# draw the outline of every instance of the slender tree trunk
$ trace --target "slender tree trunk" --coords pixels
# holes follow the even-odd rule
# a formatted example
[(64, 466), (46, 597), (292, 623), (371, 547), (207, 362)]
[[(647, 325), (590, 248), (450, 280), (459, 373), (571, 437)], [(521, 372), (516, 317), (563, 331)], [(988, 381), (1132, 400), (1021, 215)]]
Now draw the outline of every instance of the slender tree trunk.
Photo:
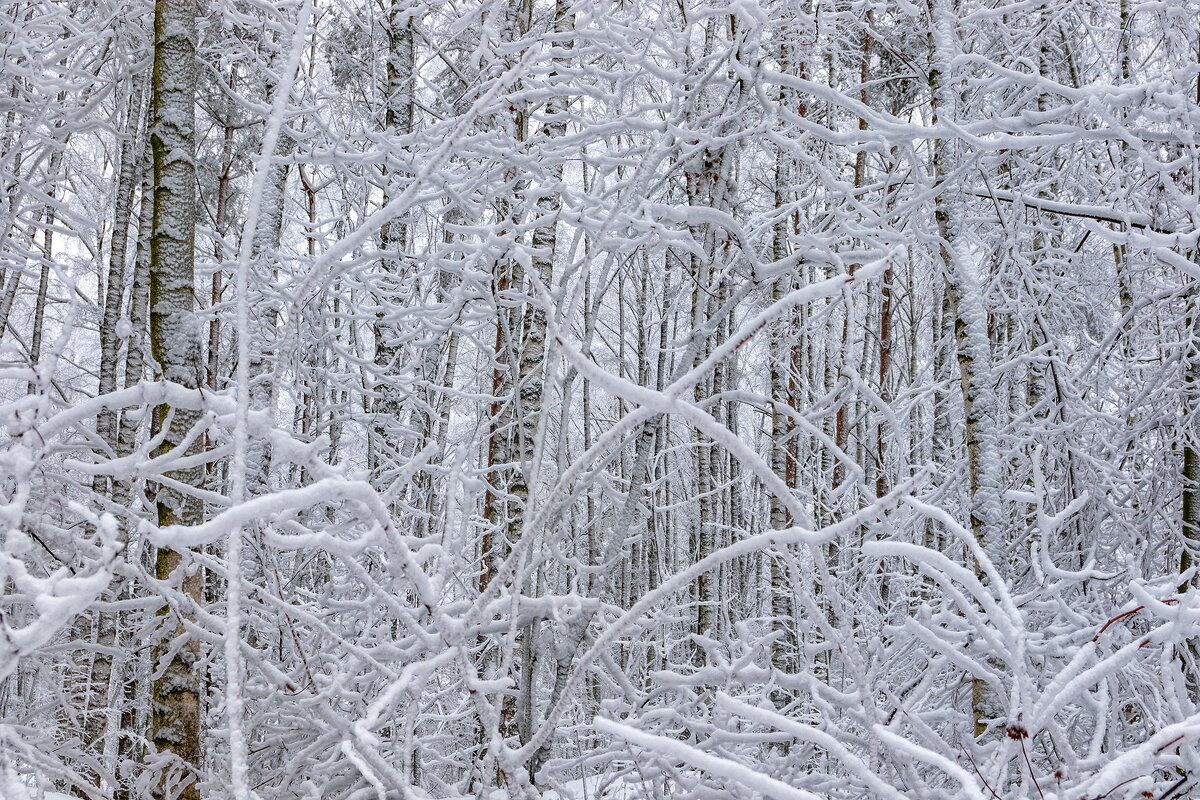
[[(100, 331), (100, 354), (98, 394), (102, 395), (114, 391), (117, 387), (121, 339), (119, 327), (126, 284), (126, 263), (134, 194), (144, 161), (140, 135), (142, 113), (144, 78), (140, 75), (135, 78), (126, 113), (126, 134), (121, 142), (118, 159), (118, 182), (114, 199), (113, 228), (110, 240), (107, 281)], [(114, 411), (104, 410), (97, 417), (97, 433), (110, 449), (115, 449), (117, 434), (117, 419)], [(98, 484), (106, 479), (97, 478), (92, 487), (98, 491), (104, 491), (109, 487)]]
[[(116, 391), (120, 364), (119, 353), (122, 335), (118, 328), (122, 315), (130, 224), (138, 219), (133, 212), (134, 192), (145, 166), (146, 147), (140, 137), (145, 77), (138, 75), (129, 97), (126, 115), (127, 134), (119, 149), (118, 182), (114, 206), (114, 228), (111, 236), (106, 291), (100, 330), (101, 357), (99, 368), (98, 394)], [(118, 652), (122, 616), (120, 612), (97, 611), (97, 648), (90, 667), (89, 695), (102, 698), (103, 714), (89, 714), (84, 722), (83, 741), (98, 748), (104, 774), (117, 776), (117, 760), (122, 748), (120, 732), (122, 704), (125, 698), (125, 660), (115, 658), (112, 654)], [(118, 449), (118, 419), (116, 413), (106, 409), (97, 416), (97, 433), (115, 455)], [(98, 475), (93, 481), (93, 490), (101, 494), (108, 494), (125, 506), (127, 487), (109, 483), (107, 478)], [(109, 599), (116, 599), (125, 593), (125, 582), (117, 578), (108, 591)], [(121, 541), (127, 543), (127, 520), (121, 519), (117, 527)], [(124, 792), (119, 777), (113, 789), (118, 796)], [(135, 340), (130, 338), (130, 348)]]
[[(38, 286), (35, 297), (34, 316), (29, 348), (29, 364), (36, 369), (41, 361), (42, 342), (44, 337), (44, 320), (47, 301), (53, 249), (53, 228), (55, 217), (53, 210), (47, 209), (45, 219), (46, 228), (43, 237), (42, 254)], [(37, 383), (33, 382), (30, 387), (31, 392), (37, 390)]]
[[(544, 293), (552, 291), (554, 258), (557, 245), (557, 229), (562, 200), (563, 158), (553, 150), (567, 132), (566, 96), (554, 96), (547, 100), (544, 110), (545, 119), (532, 144), (544, 150), (543, 161), (549, 164), (535, 207), (537, 222), (531, 233), (532, 269), (529, 291), (529, 309), (526, 315), (518, 372), (518, 406), (517, 457), (524, 487), (524, 497), (520, 498), (522, 514), (527, 513), (529, 486), (541, 484), (537, 467), (546, 460), (546, 454), (538, 458), (538, 431), (543, 425), (546, 412), (544, 400), (547, 321)], [(522, 633), (521, 665), (518, 722), (520, 740), (525, 743), (532, 735), (534, 684), (533, 662), (538, 624), (531, 621)], [(575, 27), (566, 0), (557, 0), (551, 28), (558, 48), (570, 48), (569, 34)], [(548, 81), (556, 86), (562, 78), (558, 70), (565, 67), (567, 59), (559, 58), (554, 60)], [(509, 541), (514, 543), (520, 529), (519, 525)]]
[[(1196, 433), (1200, 425), (1200, 283), (1193, 282), (1187, 296), (1189, 307), (1189, 336), (1185, 346), (1183, 383), (1184, 391), (1184, 428), (1183, 432), (1181, 529), (1183, 537), (1179, 570), (1183, 572), (1200, 563), (1200, 434)], [(1200, 73), (1198, 71), (1195, 84), (1195, 102), (1200, 107)], [(1200, 246), (1192, 254), (1192, 261), (1200, 267)], [(1200, 573), (1190, 579), (1191, 586), (1200, 586)], [(1200, 182), (1200, 176), (1194, 176), (1193, 180)], [(1186, 592), (1187, 584), (1179, 588)], [(1195, 693), (1200, 696), (1200, 685)], [(1194, 214), (1193, 219), (1198, 218), (1200, 214)], [(1200, 50), (1196, 54), (1200, 60)]]
[[(369, 447), (369, 463), (385, 487), (398, 467), (411, 435), (400, 428), (404, 403), (402, 392), (394, 377), (405, 365), (401, 363), (400, 330), (386, 317), (415, 290), (406, 284), (412, 279), (408, 276), (409, 224), (404, 218), (387, 221), (381, 231), (381, 248), (385, 253), (381, 265), (378, 320), (375, 325), (375, 391), (374, 418)], [(412, 20), (404, 18), (405, 4), (395, 0), (389, 6), (386, 25), (388, 46), (383, 90), (385, 95), (384, 122), (389, 136), (406, 136), (412, 134), (415, 114), (414, 99), (415, 44)], [(385, 182), (389, 180), (392, 172), (386, 165), (383, 172)], [(385, 185), (385, 198), (391, 194), (391, 188)]]
[(8, 330), (8, 322), (20, 284), (23, 273), (20, 269), (13, 269), (9, 274), (3, 290), (3, 295), (0, 299), (0, 340)]
[[(990, 340), (980, 278), (960, 237), (963, 220), (963, 192), (944, 187), (935, 194), (935, 220), (938, 228), (949, 312), (952, 318), (963, 410), (967, 471), (967, 492), (970, 529), (982, 548), (995, 552), (995, 530), (999, 512), (999, 464), (996, 450), (997, 402), (992, 375)], [(942, 116), (953, 118), (957, 97), (947, 73), (957, 48), (954, 41), (954, 13), (949, 0), (931, 0), (931, 40), (932, 60), (929, 77), (934, 124)], [(979, 738), (987, 731), (986, 718), (991, 703), (986, 685), (982, 678), (973, 677), (971, 702), (974, 737)], [(964, 156), (959, 145), (938, 140), (934, 147), (934, 178), (939, 184), (949, 179), (950, 166)]]
[[(770, 426), (771, 470), (784, 478), (788, 486), (794, 488), (787, 478), (794, 470), (791, 465), (791, 435), (794, 424), (789, 415), (791, 394), (789, 389), (794, 333), (792, 329), (793, 315), (789, 313), (774, 323), (769, 368), (769, 380), (771, 407)], [(791, 619), (792, 586), (781, 554), (770, 558), (769, 601), (768, 606), (774, 638), (771, 651), (772, 666), (784, 673), (794, 672), (797, 666), (798, 641), (795, 632), (795, 620)], [(784, 208), (786, 199), (783, 188), (788, 182), (791, 171), (786, 154), (782, 150), (776, 154), (775, 175), (775, 207), (777, 212)], [(771, 493), (769, 513), (771, 529), (780, 530), (792, 525), (791, 515), (781, 500)], [(787, 229), (788, 221), (786, 217), (778, 221), (773, 238), (772, 258), (780, 262), (788, 256)], [(790, 276), (781, 276), (772, 284), (771, 297), (772, 303), (782, 299), (792, 288), (794, 281)], [(785, 693), (777, 692), (776, 703), (782, 705), (789, 701)], [(790, 101), (790, 93), (784, 90), (780, 103)], [(789, 60), (785, 51), (784, 64)]]

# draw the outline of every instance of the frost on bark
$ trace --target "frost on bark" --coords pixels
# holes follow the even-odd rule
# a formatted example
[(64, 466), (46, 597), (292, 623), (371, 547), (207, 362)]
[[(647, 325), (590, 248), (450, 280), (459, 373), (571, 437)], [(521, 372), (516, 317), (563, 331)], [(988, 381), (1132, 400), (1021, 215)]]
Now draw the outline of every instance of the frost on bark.
[[(967, 493), (969, 529), (985, 552), (997, 553), (996, 528), (999, 522), (999, 460), (996, 445), (998, 407), (994, 385), (986, 307), (983, 296), (983, 265), (963, 237), (965, 198), (949, 174), (964, 154), (961, 143), (938, 141), (934, 146), (933, 178), (942, 186), (935, 196), (935, 220), (940, 240), (939, 247), (944, 273), (946, 298), (952, 320), (962, 402), (967, 469)], [(930, 32), (931, 60), (928, 79), (930, 90), (933, 123), (944, 117), (953, 119), (958, 99), (950, 71), (955, 52), (954, 12), (948, 0), (931, 0), (930, 13), (933, 24)], [(981, 676), (971, 678), (971, 707), (974, 737), (979, 738), (987, 732), (987, 720), (995, 701)]]
[[(1185, 327), (1182, 410), (1181, 507), (1181, 528), (1182, 538), (1179, 565), (1181, 574), (1200, 565), (1200, 431), (1200, 311), (1200, 297), (1194, 285), (1188, 295), (1189, 313)], [(1183, 671), (1190, 701), (1194, 704), (1200, 704), (1200, 643), (1193, 637), (1176, 650), (1183, 663)], [(1200, 586), (1200, 576), (1193, 575), (1177, 588), (1180, 593), (1185, 594)], [(1200, 78), (1197, 91), (1200, 96)]]
[[(150, 348), (164, 379), (193, 389), (201, 384), (202, 366), (194, 295), (195, 173), (195, 125), (197, 17), (199, 12), (197, 0), (157, 0), (155, 7), (155, 51), (151, 92), (150, 136), (154, 182), (149, 268)], [(200, 603), (202, 578), (198, 566), (173, 549), (159, 548), (155, 554), (155, 577), (181, 586), (184, 602), (161, 608), (163, 632), (153, 654), (157, 670), (152, 689), (151, 739), (164, 768), (154, 797), (194, 800), (200, 796), (193, 772), (199, 766), (201, 720), (199, 642), (187, 635), (186, 624), (196, 613), (188, 605)], [(157, 455), (197, 453), (202, 439), (189, 434), (200, 413), (159, 406), (154, 412), (155, 429), (167, 431)], [(156, 488), (157, 525), (197, 525), (204, 515), (200, 500), (162, 483)], [(200, 467), (169, 470), (166, 477), (186, 486), (199, 486), (203, 478)]]
[[(139, 135), (142, 116), (143, 78), (138, 76), (129, 97), (126, 118), (126, 130), (120, 146), (118, 160), (118, 181), (114, 201), (113, 222), (108, 263), (108, 271), (100, 332), (100, 354), (98, 394), (106, 394), (117, 389), (121, 337), (119, 329), (126, 278), (126, 263), (134, 194), (138, 182), (143, 155)], [(106, 410), (97, 416), (97, 432), (110, 448), (115, 448), (117, 436), (117, 420), (115, 412)], [(94, 482), (94, 488), (101, 492), (104, 486)]]
[[(727, 211), (733, 207), (735, 190), (734, 169), (738, 153), (737, 145), (720, 142), (720, 137), (734, 127), (745, 97), (746, 85), (729, 72), (733, 85), (728, 97), (722, 98), (718, 122), (709, 129), (704, 122), (695, 123), (701, 136), (692, 140), (690, 157), (684, 164), (687, 205)], [(727, 330), (726, 305), (730, 290), (729, 259), (734, 258), (734, 243), (728, 233), (713, 225), (692, 226), (691, 235), (700, 242), (702, 252), (692, 251), (689, 268), (693, 277), (692, 316), (693, 335), (703, 338), (702, 348), (694, 354), (693, 365), (699, 365), (712, 351), (714, 332)], [(723, 489), (719, 488), (718, 468), (720, 461), (716, 446), (711, 438), (697, 430), (694, 435), (696, 490), (698, 496), (696, 525), (691, 546), (693, 560), (702, 560), (716, 550)], [(717, 574), (706, 572), (697, 577), (692, 586), (696, 607), (692, 631), (695, 636), (691, 654), (692, 661), (699, 667), (706, 657), (701, 644), (702, 637), (714, 637), (719, 633), (720, 621), (716, 614), (719, 601), (719, 579)], [(723, 362), (694, 386), (693, 399), (698, 403), (723, 390), (730, 365)], [(737, 19), (732, 16), (725, 19), (709, 18), (705, 23), (705, 51), (716, 47), (717, 24), (727, 23), (731, 40), (737, 38)], [(698, 103), (697, 116), (709, 110)]]
[[(488, 443), (489, 490), (485, 499), (484, 514), (487, 524), (482, 543), (482, 572), (479, 585), (481, 592), (496, 574), (497, 567), (520, 532), (528, 492), (527, 477), (522, 467), (523, 435), (528, 429), (528, 421), (521, 419), (522, 404), (538, 391), (535, 385), (521, 386), (522, 370), (538, 357), (534, 354), (523, 355), (523, 329), (532, 319), (525, 310), (526, 272), (521, 260), (510, 251), (498, 253), (493, 270), (493, 290), (496, 306), (491, 418)], [(519, 166), (506, 169), (506, 182), (514, 187), (513, 196), (501, 196), (496, 203), (498, 245), (520, 247), (517, 230), (521, 211), (515, 195), (528, 186), (528, 177), (518, 175)], [(496, 11), (500, 42), (509, 45), (520, 38), (527, 25), (522, 2), (506, 2)], [(527, 123), (524, 103), (514, 102), (497, 117), (514, 149), (524, 143)], [(518, 58), (514, 53), (506, 61), (511, 62)]]
[[(117, 390), (120, 367), (121, 329), (130, 224), (139, 218), (134, 212), (134, 192), (144, 167), (146, 149), (140, 135), (144, 88), (144, 75), (135, 78), (127, 103), (126, 130), (119, 149), (117, 190), (115, 194), (105, 297), (100, 328), (100, 354), (98, 394), (106, 394)], [(102, 610), (95, 615), (96, 652), (91, 655), (87, 701), (88, 711), (83, 728), (83, 740), (101, 760), (104, 774), (115, 775), (117, 751), (127, 749), (128, 736), (121, 737), (121, 718), (128, 659), (117, 656), (124, 621), (120, 613)], [(116, 411), (106, 410), (97, 415), (96, 432), (114, 454), (121, 455), (118, 446), (119, 425)], [(107, 478), (99, 476), (93, 479), (93, 491), (112, 496), (117, 507), (126, 507), (128, 500), (128, 483), (120, 480), (109, 483)], [(109, 589), (109, 599), (124, 596), (127, 584), (117, 579)], [(123, 519), (118, 529), (123, 543), (126, 539), (127, 526)], [(117, 795), (124, 797), (122, 782), (118, 781)], [(131, 338), (130, 349), (136, 349)]]
[[(506, 168), (506, 184), (512, 186), (511, 194), (502, 195), (496, 204), (497, 243), (509, 250), (497, 253), (493, 274), (496, 320), (493, 359), (491, 420), (487, 446), (489, 485), (484, 502), (485, 528), (481, 539), (479, 588), (482, 593), (498, 576), (498, 567), (522, 535), (530, 498), (530, 486), (535, 477), (535, 451), (542, 410), (547, 321), (540, 290), (551, 285), (562, 168), (550, 151), (551, 167), (541, 175), (531, 175), (523, 164)], [(518, 641), (519, 653), (508, 668), (518, 684), (518, 700), (510, 695), (499, 696), (499, 737), (528, 739), (532, 722), (532, 650), (535, 626), (522, 626)], [(565, 132), (564, 104), (554, 98), (546, 103), (546, 122), (532, 139), (527, 136), (530, 122), (527, 101), (514, 99), (498, 117), (514, 150), (521, 151), (528, 145), (547, 148)], [(517, 0), (496, 8), (499, 42), (510, 47), (529, 33), (531, 7)], [(485, 671), (492, 672), (504, 669), (502, 656), (485, 643)], [(521, 204), (535, 177), (539, 179), (539, 198), (530, 210)], [(521, 232), (523, 212), (532, 215), (531, 253), (526, 247)], [(562, 3), (555, 7), (554, 27), (558, 30), (569, 21)], [(521, 55), (514, 50), (496, 66), (512, 66)], [(499, 781), (510, 780), (500, 773)]]
[[(1197, 417), (1200, 412), (1200, 308), (1198, 304), (1200, 297), (1193, 288), (1189, 299), (1191, 307), (1189, 324), (1185, 330), (1189, 334), (1185, 344), (1183, 387), (1184, 388), (1182, 478), (1181, 518), (1183, 539), (1180, 561), (1180, 573), (1185, 572), (1200, 563), (1200, 444), (1197, 432)], [(1189, 581), (1192, 586), (1200, 584), (1200, 580), (1194, 575)]]
[[(772, 354), (769, 367), (771, 454), (771, 468), (779, 476), (789, 476), (793, 473), (789, 461), (794, 424), (789, 418), (790, 404), (789, 382), (790, 350), (794, 333), (791, 329), (792, 314), (788, 313), (783, 319), (775, 321), (772, 333)], [(770, 559), (769, 603), (772, 631), (771, 663), (773, 667), (783, 672), (793, 672), (798, 665), (799, 642), (796, 636), (796, 620), (792, 618), (791, 587), (786, 565), (781, 553)], [(792, 524), (791, 516), (781, 500), (773, 494), (770, 499), (770, 525), (773, 530), (782, 530)], [(779, 221), (773, 240), (773, 257), (778, 262), (787, 256), (786, 219)], [(780, 188), (787, 170), (784, 154), (777, 155), (775, 205), (777, 210), (783, 207), (784, 199)], [(771, 302), (780, 300), (793, 283), (791, 277), (779, 277), (772, 283)], [(781, 692), (776, 700), (787, 702)], [(789, 488), (795, 488), (791, 482), (787, 481)]]
[[(404, 411), (403, 374), (408, 366), (402, 342), (404, 331), (394, 320), (403, 306), (413, 301), (415, 290), (409, 262), (409, 220), (401, 218), (389, 220), (380, 231), (380, 247), (384, 254), (380, 264), (377, 320), (374, 327), (375, 396), (369, 451), (371, 465), (384, 487), (399, 467), (406, 444), (411, 450), (411, 435), (400, 426)], [(415, 30), (405, 2), (394, 0), (388, 7), (386, 22), (387, 46), (384, 83), (384, 124), (389, 137), (404, 137), (412, 135), (415, 117)], [(385, 186), (385, 199), (403, 190), (403, 174), (385, 166), (383, 172), (384, 182), (397, 181), (395, 186)]]
[[(257, 411), (274, 409), (277, 386), (273, 378), (273, 363), (277, 355), (280, 314), (279, 304), (270, 291), (277, 282), (277, 253), (282, 240), (286, 186), (290, 170), (288, 165), (277, 160), (269, 167), (269, 175), (264, 190), (259, 221), (252, 245), (251, 272), (254, 279), (251, 290), (252, 330), (238, 333), (251, 336), (249, 366), (251, 407)], [(249, 492), (257, 494), (265, 490), (270, 472), (272, 456), (269, 444), (264, 437), (252, 437), (247, 451), (247, 477)], [(277, 158), (287, 156), (294, 147), (294, 139), (284, 136), (277, 149)], [(267, 96), (273, 95), (273, 88), (268, 84)]]
[[(1182, 543), (1180, 562), (1180, 573), (1200, 565), (1200, 285), (1193, 280), (1187, 291), (1188, 312), (1183, 351), (1183, 394), (1182, 425), (1183, 431), (1181, 519)], [(1189, 649), (1192, 660), (1189, 677), (1192, 703), (1200, 703), (1200, 645), (1193, 639)], [(1200, 108), (1200, 68), (1195, 77), (1193, 90), (1196, 104)], [(1187, 584), (1180, 587), (1181, 592), (1200, 585), (1200, 574), (1191, 577)], [(1192, 262), (1200, 268), (1200, 245), (1192, 251)], [(1122, 47), (1124, 71), (1128, 73), (1126, 48)], [(1123, 2), (1121, 6), (1123, 22), (1127, 12), (1127, 5)], [(1197, 67), (1200, 67), (1200, 48), (1196, 53)], [(1200, 214), (1192, 213), (1193, 220), (1200, 218)]]
[[(542, 111), (542, 124), (533, 138), (533, 146), (545, 153), (541, 161), (548, 166), (538, 178), (537, 198), (533, 210), (535, 218), (531, 235), (531, 272), (528, 290), (529, 298), (517, 372), (517, 402), (516, 459), (519, 465), (522, 517), (527, 513), (530, 484), (540, 484), (537, 465), (546, 462), (546, 457), (538, 458), (538, 433), (543, 421), (547, 324), (547, 305), (543, 294), (552, 291), (554, 258), (557, 245), (557, 228), (562, 204), (563, 156), (554, 150), (567, 131), (567, 96), (556, 93), (547, 100)], [(522, 631), (517, 719), (519, 740), (526, 743), (532, 734), (534, 706), (534, 648), (539, 624), (532, 622)], [(569, 39), (564, 35), (574, 28), (568, 2), (557, 0), (550, 32), (558, 47), (569, 48)], [(560, 74), (568, 59), (560, 58), (553, 61), (547, 79), (552, 91), (560, 91), (565, 78)], [(521, 532), (519, 526), (508, 535), (511, 543)], [(536, 777), (538, 765), (536, 758), (529, 772)]]

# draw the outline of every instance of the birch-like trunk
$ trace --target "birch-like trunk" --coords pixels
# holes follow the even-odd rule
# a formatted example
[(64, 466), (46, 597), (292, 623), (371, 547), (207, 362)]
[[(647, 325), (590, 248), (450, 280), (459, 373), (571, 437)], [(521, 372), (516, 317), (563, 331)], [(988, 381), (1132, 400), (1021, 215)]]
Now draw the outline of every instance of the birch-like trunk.
[[(1183, 434), (1181, 530), (1183, 538), (1179, 570), (1183, 572), (1200, 563), (1200, 434), (1196, 433), (1200, 425), (1200, 286), (1194, 283), (1187, 296), (1190, 307), (1188, 337), (1184, 351), (1184, 426)], [(1200, 71), (1194, 84), (1196, 104), (1200, 107)], [(1193, 262), (1200, 266), (1200, 247), (1192, 253)], [(1191, 586), (1200, 586), (1200, 575), (1191, 577)], [(1194, 703), (1200, 695), (1200, 685), (1196, 686), (1193, 696)], [(1188, 586), (1182, 586), (1179, 591), (1186, 591)], [(1200, 217), (1198, 212), (1192, 219)], [(1200, 684), (1200, 677), (1195, 682)]]
[[(997, 401), (994, 386), (986, 308), (983, 301), (979, 259), (972, 255), (962, 237), (965, 198), (952, 181), (958, 180), (950, 174), (964, 156), (959, 142), (939, 140), (934, 144), (933, 173), (940, 190), (935, 193), (935, 211), (949, 312), (952, 318), (963, 411), (967, 472), (967, 494), (970, 531), (985, 551), (996, 552), (995, 532), (999, 513), (999, 460), (996, 448), (997, 424)], [(949, 0), (932, 0), (930, 8), (932, 21), (929, 81), (933, 124), (943, 117), (953, 119), (957, 102), (957, 91), (949, 73), (957, 48), (955, 42), (954, 11)], [(971, 708), (975, 738), (985, 735), (992, 701), (983, 678), (972, 677)]]
[[(385, 254), (381, 263), (381, 290), (378, 297), (379, 309), (374, 331), (375, 341), (374, 361), (376, 398), (373, 409), (373, 425), (369, 442), (369, 462), (384, 487), (399, 467), (407, 433), (399, 429), (404, 410), (403, 393), (395, 379), (403, 369), (399, 329), (386, 317), (415, 290), (408, 266), (409, 228), (406, 219), (392, 219), (382, 227), (380, 245)], [(396, 0), (390, 5), (387, 17), (387, 38), (388, 44), (383, 91), (385, 95), (384, 124), (390, 136), (406, 136), (412, 133), (415, 116), (414, 96), (415, 48), (415, 30), (411, 19), (405, 18), (405, 4)], [(383, 179), (388, 180), (392, 172), (385, 167)], [(385, 199), (392, 191), (385, 188)]]
[[(155, 6), (155, 49), (151, 95), (150, 137), (153, 169), (153, 211), (149, 258), (150, 344), (164, 380), (192, 388), (200, 386), (203, 369), (194, 293), (194, 241), (196, 208), (195, 107), (197, 81), (197, 0), (157, 0)], [(200, 645), (186, 634), (186, 625), (201, 601), (202, 572), (176, 549), (158, 548), (155, 555), (155, 577), (182, 589), (182, 601), (162, 607), (164, 638), (155, 644), (156, 675), (152, 687), (151, 741), (160, 758), (168, 759), (154, 790), (155, 798), (199, 799), (196, 773), (201, 755)], [(160, 528), (175, 525), (196, 525), (202, 520), (203, 508), (201, 501), (163, 483), (156, 490), (157, 522)], [(155, 427), (167, 431), (158, 453), (159, 457), (181, 445), (189, 455), (199, 451), (201, 440), (197, 437), (184, 444), (200, 413), (161, 406), (155, 409)], [(203, 479), (202, 469), (193, 467), (168, 471), (166, 476), (186, 486), (199, 486)]]
[[(127, 131), (119, 150), (118, 183), (114, 201), (114, 225), (110, 240), (107, 281), (100, 330), (101, 357), (99, 367), (98, 393), (102, 395), (117, 390), (121, 336), (118, 328), (122, 318), (130, 224), (138, 219), (134, 212), (134, 192), (145, 166), (145, 146), (140, 137), (145, 79), (139, 74), (127, 101), (126, 122)], [(83, 740), (101, 760), (104, 775), (117, 776), (117, 758), (121, 748), (120, 721), (125, 682), (125, 659), (115, 658), (122, 622), (121, 612), (97, 611), (96, 616), (96, 650), (89, 669), (88, 708), (98, 699), (99, 713), (89, 713), (84, 721)], [(117, 454), (119, 426), (116, 413), (106, 409), (97, 416), (97, 433), (113, 454)], [(125, 508), (129, 487), (98, 475), (93, 481), (93, 491), (113, 497)], [(125, 583), (118, 578), (109, 589), (110, 600), (124, 595)], [(128, 522), (121, 519), (118, 529), (122, 542), (127, 541)], [(113, 789), (119, 794), (124, 790), (119, 780)]]
[[(126, 264), (134, 194), (144, 161), (144, 153), (140, 138), (144, 84), (144, 77), (138, 74), (128, 100), (126, 115), (126, 131), (120, 145), (118, 159), (118, 181), (114, 199), (113, 226), (110, 241), (106, 286), (100, 331), (100, 354), (98, 394), (104, 395), (117, 389), (121, 338), (118, 331), (126, 285)], [(97, 433), (110, 449), (115, 449), (117, 436), (117, 418), (114, 412), (106, 409), (97, 416)], [(109, 487), (100, 485), (105, 479), (98, 476), (93, 485), (94, 490), (103, 491)]]
[[(793, 315), (789, 313), (773, 323), (771, 352), (769, 363), (769, 388), (771, 404), (770, 428), (771, 470), (784, 478), (790, 488), (795, 488), (787, 478), (795, 472), (790, 465), (794, 424), (789, 416), (791, 349), (794, 345)], [(770, 559), (769, 600), (768, 605), (774, 637), (771, 648), (771, 661), (774, 668), (785, 673), (795, 672), (799, 643), (796, 634), (796, 620), (791, 619), (792, 587), (781, 553)], [(791, 171), (786, 155), (781, 151), (776, 155), (774, 204), (777, 212), (782, 210), (786, 201), (783, 189)], [(772, 493), (769, 510), (771, 529), (782, 530), (792, 524), (791, 516), (781, 500)], [(787, 227), (788, 219), (779, 219), (773, 237), (772, 256), (775, 261), (781, 261), (788, 256)], [(781, 276), (772, 283), (771, 302), (777, 302), (791, 290), (795, 280), (789, 276)], [(786, 692), (776, 692), (776, 700), (780, 705), (788, 702)], [(781, 103), (788, 102), (790, 93), (785, 90), (781, 95)]]

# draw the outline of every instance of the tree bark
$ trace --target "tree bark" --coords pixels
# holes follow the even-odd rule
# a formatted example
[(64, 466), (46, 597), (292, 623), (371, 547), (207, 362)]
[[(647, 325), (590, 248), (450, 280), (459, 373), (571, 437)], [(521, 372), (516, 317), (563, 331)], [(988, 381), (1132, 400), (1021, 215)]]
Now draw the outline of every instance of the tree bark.
[[(139, 74), (130, 93), (126, 115), (126, 134), (121, 142), (118, 159), (118, 182), (114, 199), (113, 226), (110, 242), (106, 287), (100, 331), (100, 354), (98, 394), (103, 395), (114, 391), (117, 385), (121, 339), (119, 329), (126, 279), (126, 262), (134, 193), (144, 159), (139, 136), (142, 116), (143, 80)], [(115, 448), (117, 435), (117, 418), (114, 412), (106, 409), (97, 416), (97, 433), (110, 449)], [(92, 487), (98, 491), (103, 491), (109, 487), (100, 485), (105, 479), (98, 477)]]
[[(155, 0), (155, 49), (151, 95), (150, 137), (153, 169), (153, 211), (149, 259), (150, 340), (152, 352), (165, 380), (193, 389), (201, 385), (203, 369), (194, 293), (194, 245), (196, 202), (195, 141), (196, 60), (198, 0)], [(176, 550), (158, 547), (155, 554), (155, 577), (180, 587), (182, 596), (160, 609), (167, 638), (154, 646), (158, 673), (152, 684), (151, 741), (165, 765), (153, 792), (156, 799), (199, 800), (196, 772), (201, 756), (200, 644), (185, 629), (201, 599), (202, 577), (198, 567)], [(161, 483), (156, 494), (158, 527), (199, 524), (204, 513), (200, 500)], [(155, 409), (155, 427), (167, 431), (158, 455), (182, 446), (189, 455), (199, 451), (201, 439), (193, 436), (190, 444), (184, 444), (200, 413), (161, 406)], [(187, 486), (200, 486), (203, 470), (192, 467), (168, 472), (167, 476)]]

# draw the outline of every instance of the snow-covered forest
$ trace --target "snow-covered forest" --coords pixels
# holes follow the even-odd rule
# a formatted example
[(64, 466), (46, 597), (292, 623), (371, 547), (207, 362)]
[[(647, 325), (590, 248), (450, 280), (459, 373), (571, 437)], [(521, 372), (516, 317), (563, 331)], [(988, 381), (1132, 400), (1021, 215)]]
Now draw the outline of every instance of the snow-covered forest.
[(0, 797), (4, 800), (602, 800), (1182, 800), (1200, 792), (1200, 0), (3, 0), (0, 4), (0, 579)]

